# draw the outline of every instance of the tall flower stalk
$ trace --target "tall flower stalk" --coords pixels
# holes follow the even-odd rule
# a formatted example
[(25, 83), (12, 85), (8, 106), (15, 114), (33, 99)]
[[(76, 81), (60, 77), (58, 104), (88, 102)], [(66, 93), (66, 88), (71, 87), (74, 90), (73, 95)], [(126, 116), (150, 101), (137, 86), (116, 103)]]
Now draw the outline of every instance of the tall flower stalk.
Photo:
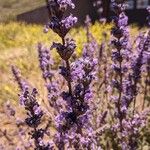
[(47, 125), (45, 128), (42, 128), (40, 127), (42, 118), (44, 114), (44, 113), (41, 109), (39, 104), (38, 103), (36, 98), (37, 94), (38, 94), (36, 89), (33, 89), (31, 93), (30, 93), (28, 88), (26, 88), (22, 93), (20, 96), (20, 102), (21, 100), (23, 107), (24, 105), (26, 112), (27, 110), (27, 118), (25, 120), (26, 124), (31, 128), (32, 128), (31, 132), (29, 132), (29, 135), (31, 135), (31, 139), (34, 139), (35, 146), (35, 150), (52, 150), (53, 148), (53, 144), (52, 146), (50, 142), (44, 142), (44, 140), (43, 139), (48, 127)]
[[(137, 45), (137, 55), (138, 56), (134, 55), (134, 58), (131, 65), (132, 71), (133, 87), (132, 86), (134, 93), (135, 97), (134, 98), (134, 105), (133, 112), (134, 114), (136, 103), (136, 96), (138, 92), (138, 87), (137, 85), (142, 77), (142, 70), (143, 69), (143, 71), (146, 70), (146, 74), (150, 74), (148, 73), (149, 71), (148, 66), (147, 66), (149, 62), (149, 57), (150, 57), (149, 53), (150, 39), (150, 31), (148, 31), (147, 34), (139, 36), (139, 43)], [(142, 68), (146, 67), (146, 69), (145, 69)]]
[(29, 135), (31, 136), (31, 139), (34, 139), (35, 150), (50, 150), (54, 147), (48, 142), (46, 142), (43, 140), (44, 136), (46, 133), (49, 126), (50, 122), (47, 124), (45, 128), (42, 128), (40, 127), (42, 122), (41, 121), (44, 115), (44, 113), (41, 109), (41, 107), (38, 103), (37, 98), (36, 99), (38, 92), (37, 93), (37, 89), (34, 88), (30, 94), (29, 88), (31, 88), (27, 83), (26, 81), (22, 79), (20, 71), (17, 67), (13, 66), (12, 67), (12, 72), (19, 87), (21, 91), (20, 98), (19, 97), (20, 103), (20, 105), (24, 107), (27, 112), (27, 117), (24, 122), (28, 126), (32, 129), (30, 133), (29, 131)]
[[(142, 110), (144, 110), (146, 101), (149, 97), (150, 85), (150, 29), (148, 29), (146, 36), (145, 34), (146, 41), (145, 39), (145, 44), (144, 49), (145, 47), (145, 52), (143, 58), (145, 66), (145, 69), (144, 69), (146, 72), (145, 86), (144, 89), (144, 98), (142, 106)], [(150, 5), (147, 9), (149, 15), (148, 15), (147, 19), (148, 23), (148, 27), (150, 27)]]
[[(55, 48), (60, 56), (64, 62), (65, 66), (60, 66), (60, 73), (66, 81), (68, 89), (68, 91), (62, 91), (62, 97), (66, 104), (65, 109), (67, 110), (62, 110), (60, 114), (57, 116), (56, 121), (57, 130), (58, 132), (56, 136), (56, 144), (59, 149), (64, 149), (67, 144), (67, 148), (69, 148), (73, 145), (75, 149), (79, 149), (84, 147), (89, 148), (92, 144), (88, 134), (85, 130), (91, 130), (90, 125), (88, 129), (85, 128), (88, 126), (88, 117), (89, 110), (88, 112), (89, 107), (88, 102), (92, 95), (92, 91), (90, 89), (90, 85), (94, 77), (93, 73), (96, 63), (96, 62), (93, 58), (94, 51), (94, 47), (92, 47), (92, 43), (89, 43), (89, 45), (86, 45), (84, 49), (82, 58), (76, 61), (71, 63), (70, 59), (75, 50), (76, 46), (75, 41), (72, 39), (66, 38), (66, 35), (72, 27), (77, 21), (77, 18), (72, 15), (68, 17), (64, 17), (65, 11), (69, 5), (74, 9), (74, 5), (71, 1), (63, 0), (65, 1), (54, 0), (56, 1), (50, 0), (48, 4), (50, 8), (52, 17), (51, 17), (50, 21), (46, 26), (46, 28), (50, 28), (61, 37), (62, 43), (56, 43), (54, 42), (50, 49)], [(79, 141), (80, 138), (83, 138), (83, 140)]]
[(15, 66), (13, 66), (11, 67), (13, 75), (15, 79), (15, 80), (17, 83), (21, 91), (24, 91), (27, 87), (28, 89), (28, 85), (26, 81), (22, 79), (20, 70)]
[(129, 49), (128, 48), (129, 44), (128, 43), (129, 38), (128, 31), (127, 27), (128, 19), (124, 12), (125, 7), (124, 5), (124, 1), (121, 2), (113, 1), (112, 4), (113, 9), (116, 16), (113, 18), (115, 25), (112, 30), (112, 33), (114, 37), (114, 39), (112, 42), (114, 46), (114, 48), (112, 54), (112, 59), (114, 63), (112, 66), (115, 73), (115, 79), (112, 81), (113, 83), (114, 88), (117, 89), (118, 96), (115, 96), (114, 98), (114, 102), (117, 109), (116, 111), (116, 115), (119, 120), (120, 124), (120, 131), (122, 132), (123, 127), (122, 126), (122, 121), (124, 117), (124, 114), (126, 110), (126, 107), (122, 100), (123, 96), (123, 84), (124, 80), (123, 78), (123, 74), (126, 73), (126, 67), (124, 64), (124, 59), (128, 59)]
[[(142, 74), (141, 70), (144, 64), (144, 53), (147, 57), (148, 55), (146, 54), (149, 43), (148, 36), (145, 38), (141, 38), (140, 36), (139, 43), (137, 41), (137, 44), (136, 51), (130, 51), (133, 49), (130, 44), (131, 42), (129, 36), (128, 28), (127, 27), (128, 19), (124, 12), (125, 8), (125, 1), (119, 1), (115, 0), (117, 1), (112, 1), (112, 3), (113, 9), (115, 13), (115, 17), (113, 18), (115, 26), (113, 27), (112, 32), (114, 39), (112, 42), (114, 46), (115, 49), (113, 49), (112, 56), (113, 64), (112, 66), (115, 73), (112, 83), (115, 89), (116, 89), (115, 96), (112, 97), (114, 101), (115, 105), (115, 115), (119, 122), (118, 124), (114, 125), (114, 129), (112, 130), (116, 131), (116, 136), (118, 136), (119, 141), (121, 149), (136, 149), (138, 146), (137, 137), (139, 134), (139, 132), (135, 130), (140, 130), (145, 124), (145, 119), (142, 114), (143, 113), (147, 116), (147, 112), (143, 112), (140, 114), (136, 111), (135, 113), (135, 110), (136, 102), (138, 94), (138, 84), (142, 78)], [(130, 107), (133, 102), (133, 113), (131, 116), (130, 111)], [(129, 133), (129, 127), (132, 131), (134, 131)], [(119, 132), (117, 128), (121, 129), (119, 130)]]
[(48, 101), (51, 108), (53, 107), (55, 112), (55, 114), (59, 112), (60, 106), (58, 103), (60, 93), (59, 92), (59, 81), (58, 83), (55, 77), (56, 75), (57, 77), (57, 73), (53, 71), (54, 64), (54, 60), (52, 58), (48, 48), (44, 47), (40, 42), (38, 45), (39, 62), (40, 65), (39, 65), (42, 72), (43, 78), (45, 82), (48, 93)]

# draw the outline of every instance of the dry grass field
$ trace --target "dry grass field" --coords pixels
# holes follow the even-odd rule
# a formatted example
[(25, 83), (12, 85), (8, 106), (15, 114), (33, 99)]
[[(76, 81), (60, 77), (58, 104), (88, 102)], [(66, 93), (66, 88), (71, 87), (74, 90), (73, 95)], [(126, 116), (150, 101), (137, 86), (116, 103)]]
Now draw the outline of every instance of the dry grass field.
[[(19, 67), (19, 68), (22, 72), (23, 77), (25, 78), (35, 86), (39, 88), (39, 90), (42, 90), (43, 83), (41, 79), (41, 74), (40, 70), (38, 66), (38, 62), (37, 43), (40, 42), (48, 46), (54, 41), (60, 41), (59, 37), (55, 34), (53, 32), (49, 32), (48, 34), (43, 33), (43, 26), (37, 25), (29, 25), (22, 23), (18, 23), (12, 22), (8, 24), (1, 23), (0, 26), (0, 54), (1, 52), (0, 59), (0, 76), (1, 74), (0, 83), (0, 103), (6, 102), (8, 100), (15, 102), (18, 100), (18, 89), (17, 85), (14, 81), (11, 71), (11, 65), (15, 65)], [(76, 50), (77, 55), (80, 55), (83, 45), (86, 41), (86, 33), (84, 28), (80, 26), (80, 29), (73, 29), (68, 37), (73, 35), (75, 39), (78, 46)], [(99, 42), (102, 41), (104, 31), (109, 31), (110, 29), (110, 25), (103, 26), (102, 24), (100, 27), (98, 23), (97, 23), (91, 27), (91, 31), (92, 31), (94, 36)], [(54, 52), (53, 53), (55, 59), (59, 61), (59, 59), (58, 55)]]

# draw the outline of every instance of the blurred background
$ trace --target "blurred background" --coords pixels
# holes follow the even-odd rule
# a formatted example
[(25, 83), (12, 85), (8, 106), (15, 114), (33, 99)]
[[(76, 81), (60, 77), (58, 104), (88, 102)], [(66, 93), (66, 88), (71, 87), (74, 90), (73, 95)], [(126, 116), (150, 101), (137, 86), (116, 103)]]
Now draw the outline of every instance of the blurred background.
[[(6, 0), (0, 0), (0, 22), (9, 22), (13, 20), (21, 21), (29, 23), (45, 24), (48, 20), (48, 12), (46, 6), (46, 4), (47, 0)], [(110, 15), (111, 17), (110, 1), (112, 0), (102, 0), (102, 4), (96, 2), (99, 0), (74, 0), (76, 7), (77, 8), (71, 11), (74, 15), (78, 17), (79, 21), (78, 24), (83, 24), (85, 19), (85, 17), (88, 13), (90, 17), (91, 17), (93, 22), (98, 19), (101, 18), (106, 18), (108, 22), (109, 21), (111, 20)], [(127, 1), (128, 7), (126, 12), (129, 17), (129, 23), (134, 23), (139, 25), (142, 26), (146, 24), (146, 16), (148, 15), (146, 9), (149, 4), (150, 6), (150, 0), (129, 0)], [(70, 10), (67, 11), (70, 12)]]

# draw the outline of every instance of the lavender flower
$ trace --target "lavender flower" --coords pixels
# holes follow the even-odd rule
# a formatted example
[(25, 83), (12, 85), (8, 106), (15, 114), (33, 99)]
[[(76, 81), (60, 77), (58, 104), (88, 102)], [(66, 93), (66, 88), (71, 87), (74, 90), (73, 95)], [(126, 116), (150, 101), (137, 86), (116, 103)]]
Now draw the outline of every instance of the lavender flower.
[(72, 15), (69, 16), (65, 18), (63, 17), (64, 15), (64, 13), (69, 5), (70, 6), (73, 8), (74, 8), (74, 5), (71, 0), (66, 0), (58, 1), (60, 0), (53, 1), (55, 0), (49, 0), (48, 2), (48, 6), (52, 17), (50, 22), (46, 25), (46, 31), (49, 27), (50, 28), (62, 38), (64, 38), (71, 28), (71, 27), (75, 25), (77, 21), (77, 18), (72, 16)]
[(124, 1), (118, 3), (115, 1), (113, 1), (112, 4), (114, 11), (116, 14), (116, 16), (114, 18), (115, 27), (112, 29), (112, 33), (114, 36), (115, 37), (113, 41), (112, 42), (115, 48), (113, 51), (112, 55), (112, 59), (114, 62), (113, 66), (113, 70), (116, 72), (117, 78), (113, 80), (113, 84), (114, 88), (116, 88), (119, 94), (117, 97), (115, 104), (117, 109), (116, 111), (118, 118), (120, 122), (120, 130), (122, 130), (122, 120), (124, 116), (124, 109), (121, 109), (127, 106), (122, 103), (123, 82), (124, 82), (123, 76), (124, 70), (124, 66), (125, 67), (123, 63), (125, 62), (123, 61), (128, 59), (128, 54), (130, 51), (128, 41), (129, 39), (127, 27), (127, 22), (128, 20), (124, 12)]
[[(116, 74), (116, 78), (112, 81), (113, 87), (118, 90), (117, 91), (118, 95), (114, 97), (114, 101), (116, 109), (116, 118), (117, 118), (119, 122), (116, 127), (120, 129), (119, 130), (117, 129), (116, 133), (119, 139), (120, 147), (123, 149), (136, 149), (138, 145), (137, 143), (137, 139), (139, 132), (139, 128), (142, 128), (141, 121), (142, 123), (142, 116), (139, 116), (139, 125), (137, 128), (136, 126), (138, 123), (134, 126), (133, 121), (132, 124), (129, 120), (134, 120), (138, 121), (135, 118), (138, 114), (134, 114), (136, 102), (136, 98), (138, 93), (138, 87), (137, 85), (141, 78), (141, 70), (144, 63), (143, 62), (143, 55), (144, 51), (147, 51), (147, 44), (148, 44), (147, 40), (140, 37), (138, 45), (136, 49), (136, 55), (132, 52), (131, 51), (131, 47), (129, 43), (130, 42), (129, 33), (127, 26), (128, 19), (124, 12), (125, 7), (124, 5), (124, 1), (113, 1), (112, 5), (116, 15), (114, 18), (115, 27), (113, 28), (112, 33), (113, 34), (115, 38), (112, 42), (115, 48), (112, 53), (112, 59), (114, 63), (112, 66), (114, 71)], [(130, 111), (129, 107), (133, 101), (134, 106), (133, 111), (133, 116), (132, 116), (128, 114)], [(130, 127), (133, 132), (128, 131), (126, 127), (126, 125), (127, 125), (129, 129)], [(145, 117), (143, 120), (145, 121)]]
[(24, 106), (28, 116), (25, 120), (26, 124), (31, 128), (33, 128), (34, 129), (30, 132), (28, 133), (30, 134), (32, 139), (34, 139), (35, 147), (36, 150), (40, 150), (42, 149), (47, 150), (51, 150), (53, 146), (48, 143), (46, 143), (44, 144), (43, 138), (45, 133), (45, 129), (39, 128), (40, 124), (41, 124), (41, 120), (44, 114), (39, 105), (36, 98), (37, 94), (37, 90), (35, 89), (34, 88), (31, 94), (27, 88), (23, 91), (22, 95), (20, 95), (20, 101), (22, 101), (23, 106)]
[(77, 20), (77, 18), (72, 16), (73, 15), (71, 15), (67, 17), (61, 21), (62, 26), (67, 29), (71, 29), (71, 27), (72, 27), (76, 24)]
[(54, 62), (50, 55), (50, 54), (49, 50), (40, 43), (39, 42), (38, 47), (39, 59), (40, 67), (42, 71), (43, 76), (46, 86), (48, 93), (48, 98), (50, 106), (55, 108), (58, 112), (59, 111), (59, 107), (60, 107), (57, 102), (59, 95), (60, 95), (59, 90), (59, 85), (58, 85), (59, 83), (55, 81), (55, 77), (53, 77), (57, 74), (53, 72), (55, 71), (53, 69), (54, 65)]
[(66, 10), (67, 6), (69, 6), (72, 8), (75, 8), (75, 6), (72, 1), (73, 0), (59, 0), (57, 1), (61, 8), (65, 8)]
[(53, 74), (51, 70), (52, 66), (54, 63), (50, 56), (49, 51), (45, 46), (44, 48), (40, 42), (38, 45), (38, 49), (39, 57), (40, 67), (43, 73), (43, 78), (46, 80), (52, 80)]
[[(91, 56), (93, 56), (94, 48), (92, 44), (91, 42), (90, 44), (85, 46), (83, 53), (83, 57), (80, 59), (72, 63), (70, 69), (71, 67), (71, 72), (70, 76), (72, 81), (68, 81), (69, 80), (68, 76), (65, 75), (65, 79), (72, 84), (71, 85), (72, 89), (71, 93), (69, 92), (63, 92), (62, 95), (63, 99), (65, 100), (67, 104), (66, 107), (67, 111), (62, 111), (62, 112), (57, 118), (57, 122), (59, 131), (64, 132), (65, 134), (63, 137), (65, 139), (69, 141), (71, 140), (72, 145), (73, 145), (78, 148), (79, 148), (84, 145), (82, 144), (84, 143), (79, 142), (77, 147), (77, 144), (78, 138), (76, 134), (80, 134), (85, 141), (87, 137), (88, 139), (88, 131), (89, 133), (93, 130), (90, 127), (89, 116), (90, 118), (89, 102), (92, 97), (92, 92), (90, 88), (91, 83), (95, 76), (94, 72), (96, 63), (98, 62)], [(89, 148), (91, 144), (91, 140), (90, 139), (85, 146)], [(84, 135), (82, 130), (87, 130), (87, 135)], [(70, 137), (71, 135), (69, 134), (73, 134), (74, 134), (72, 138)], [(68, 131), (70, 133), (66, 134)], [(64, 71), (67, 72), (68, 70)]]
[[(25, 109), (31, 113), (33, 113), (28, 116), (31, 116), (32, 115), (31, 119), (30, 117), (26, 119), (26, 123), (31, 127), (37, 127), (40, 123), (40, 121), (43, 115), (43, 113), (40, 108), (38, 103), (37, 102), (36, 98), (37, 92), (36, 88), (35, 90), (34, 88), (31, 94), (31, 96), (28, 89), (26, 89), (22, 94), (21, 96), (20, 94), (20, 101), (22, 101), (24, 106), (25, 106)], [(33, 118), (33, 122), (32, 120)]]
[[(91, 83), (94, 78), (94, 74), (95, 66), (97, 63), (94, 58), (93, 60), (95, 47), (94, 47), (93, 43), (87, 44), (84, 49), (83, 52), (83, 57), (77, 61), (73, 62), (75, 63), (70, 64), (70, 59), (76, 47), (74, 40), (70, 39), (65, 39), (65, 36), (68, 32), (71, 27), (76, 23), (77, 19), (72, 17), (72, 15), (64, 19), (62, 17), (64, 12), (59, 13), (59, 16), (57, 10), (53, 14), (54, 18), (52, 16), (52, 18), (50, 22), (49, 27), (55, 32), (62, 38), (62, 44), (60, 43), (53, 43), (52, 47), (50, 48), (56, 48), (58, 53), (60, 56), (64, 61), (66, 65), (64, 66), (60, 66), (60, 74), (63, 76), (67, 83), (68, 87), (68, 91), (66, 91), (62, 92), (62, 97), (63, 99), (66, 103), (65, 108), (66, 106), (66, 111), (62, 110), (56, 119), (56, 124), (58, 132), (55, 137), (56, 144), (59, 149), (61, 148), (63, 149), (68, 143), (72, 144), (75, 148), (81, 148), (84, 144), (85, 148), (90, 147), (92, 141), (82, 142), (81, 140), (79, 144), (79, 139), (77, 135), (80, 135), (83, 139), (83, 141), (86, 141), (89, 135), (83, 133), (83, 130), (86, 129), (91, 131), (88, 120), (89, 116), (89, 107), (88, 103), (92, 96), (92, 92), (90, 88)], [(57, 5), (62, 5), (58, 2), (60, 1), (56, 1)], [(53, 23), (55, 18), (55, 20), (57, 22)], [(62, 6), (58, 6), (58, 8), (60, 7)], [(69, 149), (69, 144), (68, 147)]]
[(150, 25), (150, 5), (147, 9), (147, 10), (149, 14), (147, 18), (148, 24), (149, 27)]
[(65, 45), (63, 45), (59, 43), (53, 43), (52, 47), (50, 48), (56, 48), (58, 53), (62, 59), (67, 61), (69, 58), (70, 60), (70, 58), (74, 52), (75, 48), (76, 48), (75, 41), (72, 39), (68, 39), (68, 37), (65, 41)]
[(11, 70), (12, 68), (12, 72), (17, 83), (18, 83), (20, 90), (24, 91), (27, 87), (28, 89), (28, 84), (21, 78), (21, 74), (19, 69), (17, 67), (13, 66), (12, 66)]
[[(138, 142), (140, 140), (139, 138), (140, 134), (140, 130), (146, 126), (146, 122), (147, 116), (149, 113), (149, 111), (143, 111), (145, 112), (138, 113), (134, 115), (134, 116), (130, 118), (130, 117), (123, 120), (122, 125), (123, 127), (123, 131), (118, 135), (122, 140), (121, 145), (120, 145), (122, 150), (130, 149), (134, 149), (133, 150), (137, 148)], [(112, 132), (116, 133), (119, 132), (119, 126), (120, 126), (118, 122), (117, 124), (113, 125), (112, 128)]]
[[(38, 46), (38, 52), (39, 64), (48, 94), (49, 107), (47, 107), (46, 101), (42, 99), (44, 103), (40, 104), (37, 98), (38, 94), (37, 89), (29, 87), (25, 80), (22, 79), (20, 72), (16, 67), (12, 66), (12, 72), (20, 88), (21, 92), (19, 99), (21, 105), (26, 109), (26, 117), (23, 121), (16, 117), (17, 111), (11, 107), (10, 103), (6, 103), (5, 108), (5, 113), (15, 119), (17, 128), (18, 128), (17, 133), (22, 144), (21, 148), (17, 142), (16, 149), (27, 149), (32, 148), (36, 150), (52, 150), (57, 149), (61, 150), (68, 149), (94, 150), (111, 149), (134, 150), (139, 148), (141, 132), (146, 126), (147, 117), (149, 114), (149, 110), (144, 110), (145, 102), (143, 101), (143, 112), (138, 112), (136, 101), (138, 100), (139, 90), (143, 91), (143, 84), (144, 86), (144, 100), (147, 95), (148, 91), (150, 71), (150, 55), (149, 51), (150, 43), (150, 31), (140, 34), (132, 47), (131, 42), (128, 25), (128, 18), (125, 13), (125, 0), (112, 0), (112, 8), (115, 15), (113, 19), (114, 26), (112, 28), (112, 54), (110, 59), (109, 56), (109, 50), (107, 50), (106, 41), (106, 33), (103, 34), (105, 39), (100, 46), (90, 31), (91, 20), (88, 16), (85, 25), (86, 23), (87, 42), (84, 46), (80, 58), (72, 58), (75, 53), (76, 45), (74, 39), (65, 37), (68, 33), (77, 22), (77, 18), (72, 15), (65, 17), (66, 11), (68, 7), (75, 8), (74, 3), (70, 0), (47, 0), (47, 7), (49, 11), (50, 21), (45, 27), (45, 32), (51, 29), (61, 38), (61, 42), (54, 41), (52, 45), (48, 48), (39, 43)], [(59, 67), (59, 74), (57, 73), (55, 63), (51, 56), (51, 49), (55, 49), (60, 57), (62, 63)], [(0, 130), (0, 136), (4, 136), (10, 145), (14, 145), (15, 140), (11, 140), (6, 130)], [(102, 1), (95, 1), (95, 7), (99, 8), (99, 12), (101, 13)], [(24, 125), (26, 125), (29, 130), (28, 136), (25, 134)], [(53, 134), (48, 130), (50, 125), (55, 129)], [(143, 81), (147, 82), (145, 86)], [(96, 80), (98, 76), (100, 80)], [(29, 138), (24, 140), (26, 136)], [(111, 79), (111, 84), (109, 83)], [(110, 101), (108, 101), (110, 96)]]

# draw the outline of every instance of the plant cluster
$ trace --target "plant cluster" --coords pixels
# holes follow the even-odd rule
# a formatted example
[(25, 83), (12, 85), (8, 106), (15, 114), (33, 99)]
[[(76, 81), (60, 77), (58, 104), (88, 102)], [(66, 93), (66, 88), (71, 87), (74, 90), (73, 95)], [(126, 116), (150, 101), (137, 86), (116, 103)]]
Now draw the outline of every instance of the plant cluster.
[[(5, 105), (5, 110), (10, 118), (14, 118), (19, 131), (21, 131), (20, 137), (27, 137), (30, 139), (25, 142), (20, 147), (16, 146), (18, 150), (24, 149), (47, 150), (53, 150), (57, 149), (62, 150), (68, 149), (73, 150), (99, 150), (103, 149), (126, 150), (135, 150), (141, 148), (145, 142), (150, 146), (149, 140), (145, 133), (149, 127), (149, 109), (150, 75), (150, 30), (139, 33), (138, 37), (134, 40), (130, 37), (130, 29), (128, 25), (128, 18), (125, 13), (125, 0), (112, 0), (112, 9), (114, 12), (113, 25), (111, 32), (111, 40), (107, 44), (107, 34), (103, 32), (103, 42), (99, 43), (92, 35), (90, 28), (91, 23), (89, 16), (85, 21), (87, 40), (83, 47), (82, 54), (78, 57), (75, 51), (77, 45), (73, 38), (68, 37), (68, 33), (77, 22), (77, 18), (70, 14), (66, 18), (65, 13), (68, 7), (75, 8), (74, 3), (70, 0), (48, 0), (47, 2), (50, 15), (50, 21), (45, 25), (44, 32), (48, 34), (50, 29), (60, 37), (61, 42), (54, 41), (52, 45), (48, 48), (41, 43), (38, 44), (38, 50), (39, 66), (42, 72), (42, 76), (47, 90), (47, 100), (41, 100), (38, 90), (30, 85), (26, 80), (22, 79), (20, 72), (15, 66), (12, 66), (12, 71), (21, 91), (20, 98), (20, 103), (26, 111), (25, 119), (21, 122), (16, 119), (16, 110), (9, 104)], [(61, 59), (58, 67), (51, 55), (53, 49), (56, 50)], [(6, 132), (0, 130), (3, 136), (8, 140), (8, 136)], [(97, 7), (102, 3), (97, 3)], [(24, 126), (28, 129), (27, 133)], [(1, 149), (5, 148), (1, 145)], [(148, 12), (150, 13), (149, 7)]]

